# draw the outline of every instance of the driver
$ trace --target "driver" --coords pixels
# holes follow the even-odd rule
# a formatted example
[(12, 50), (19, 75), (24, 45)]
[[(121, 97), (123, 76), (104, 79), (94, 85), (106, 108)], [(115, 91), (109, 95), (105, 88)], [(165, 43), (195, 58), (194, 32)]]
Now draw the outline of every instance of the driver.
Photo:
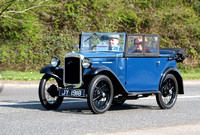
[[(143, 40), (141, 35), (140, 37), (139, 37), (135, 39), (134, 40), (134, 44), (136, 48), (132, 53), (142, 53), (143, 49), (142, 44)], [(150, 53), (150, 49), (149, 48), (145, 48), (145, 53)], [(147, 38), (145, 36), (145, 42), (147, 42)]]
[(141, 38), (137, 38), (134, 40), (134, 44), (136, 48), (133, 52), (134, 53), (142, 53), (142, 40), (139, 39)]
[(119, 49), (119, 44), (118, 46), (119, 42), (119, 40), (120, 36), (118, 35), (112, 35), (110, 36), (109, 37), (109, 50), (115, 50), (114, 47), (118, 47)]

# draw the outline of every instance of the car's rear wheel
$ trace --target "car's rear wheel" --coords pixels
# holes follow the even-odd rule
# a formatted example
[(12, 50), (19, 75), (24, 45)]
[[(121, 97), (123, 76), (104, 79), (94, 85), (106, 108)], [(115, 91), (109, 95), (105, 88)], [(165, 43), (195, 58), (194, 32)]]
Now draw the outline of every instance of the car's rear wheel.
[(58, 84), (55, 78), (49, 75), (44, 75), (40, 82), (39, 89), (39, 97), (40, 101), (43, 106), (44, 107), (49, 110), (57, 109), (62, 103), (63, 99), (63, 97), (59, 97), (58, 94)]
[(169, 74), (165, 77), (164, 81), (163, 81), (161, 86), (160, 93), (156, 95), (156, 99), (158, 104), (161, 109), (169, 109), (174, 106), (175, 103), (177, 99), (178, 91), (178, 84), (176, 79), (174, 75), (170, 74)]
[(89, 107), (92, 111), (93, 113), (98, 114), (106, 112), (110, 107), (112, 103), (113, 97), (113, 86), (111, 81), (107, 76), (103, 75), (97, 75), (97, 76), (93, 78), (89, 85), (88, 91), (88, 95), (87, 100)]

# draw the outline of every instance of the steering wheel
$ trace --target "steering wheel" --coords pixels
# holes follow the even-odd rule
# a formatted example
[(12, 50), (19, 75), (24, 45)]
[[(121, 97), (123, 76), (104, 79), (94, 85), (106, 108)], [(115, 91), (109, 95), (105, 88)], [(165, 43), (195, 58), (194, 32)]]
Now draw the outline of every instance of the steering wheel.
[(91, 50), (94, 50), (95, 49), (97, 45), (95, 45), (91, 47)]

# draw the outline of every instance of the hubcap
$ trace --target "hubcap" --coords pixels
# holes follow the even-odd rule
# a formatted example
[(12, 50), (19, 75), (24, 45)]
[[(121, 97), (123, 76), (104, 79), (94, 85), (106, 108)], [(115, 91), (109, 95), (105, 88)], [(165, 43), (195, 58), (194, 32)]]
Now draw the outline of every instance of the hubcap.
[(102, 96), (103, 99), (104, 97), (105, 99), (106, 95), (103, 91)]
[(56, 84), (55, 86), (54, 84), (50, 86), (47, 90), (47, 91), (51, 97), (53, 97), (57, 96), (57, 89)]

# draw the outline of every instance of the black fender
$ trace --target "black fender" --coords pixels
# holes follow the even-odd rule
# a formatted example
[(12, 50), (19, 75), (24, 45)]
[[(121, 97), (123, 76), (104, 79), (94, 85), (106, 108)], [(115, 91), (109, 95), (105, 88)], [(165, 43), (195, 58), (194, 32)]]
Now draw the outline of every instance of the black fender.
[(105, 66), (99, 66), (91, 68), (91, 70), (87, 72), (86, 76), (87, 75), (96, 75), (103, 71), (105, 71), (109, 72), (114, 75), (115, 75), (111, 69)]
[(46, 66), (40, 70), (40, 73), (44, 73), (45, 74), (50, 75), (57, 79), (58, 82), (61, 83), (63, 82), (63, 68), (61, 66), (55, 67), (52, 66), (52, 65), (48, 65)]
[(120, 93), (126, 94), (128, 93), (124, 87), (121, 82), (117, 77), (113, 71), (109, 68), (105, 66), (96, 66), (98, 67), (94, 67), (85, 74), (84, 78), (84, 82), (87, 86), (89, 84), (93, 77), (100, 74), (108, 76), (111, 80), (113, 84), (114, 90), (115, 90), (114, 93), (116, 95)]
[(174, 67), (170, 67), (166, 69), (163, 73), (160, 80), (159, 87), (159, 91), (161, 89), (162, 83), (167, 75), (168, 74), (173, 74), (176, 78), (178, 83), (178, 87), (179, 89), (178, 94), (184, 94), (183, 80), (181, 75), (178, 69)]

